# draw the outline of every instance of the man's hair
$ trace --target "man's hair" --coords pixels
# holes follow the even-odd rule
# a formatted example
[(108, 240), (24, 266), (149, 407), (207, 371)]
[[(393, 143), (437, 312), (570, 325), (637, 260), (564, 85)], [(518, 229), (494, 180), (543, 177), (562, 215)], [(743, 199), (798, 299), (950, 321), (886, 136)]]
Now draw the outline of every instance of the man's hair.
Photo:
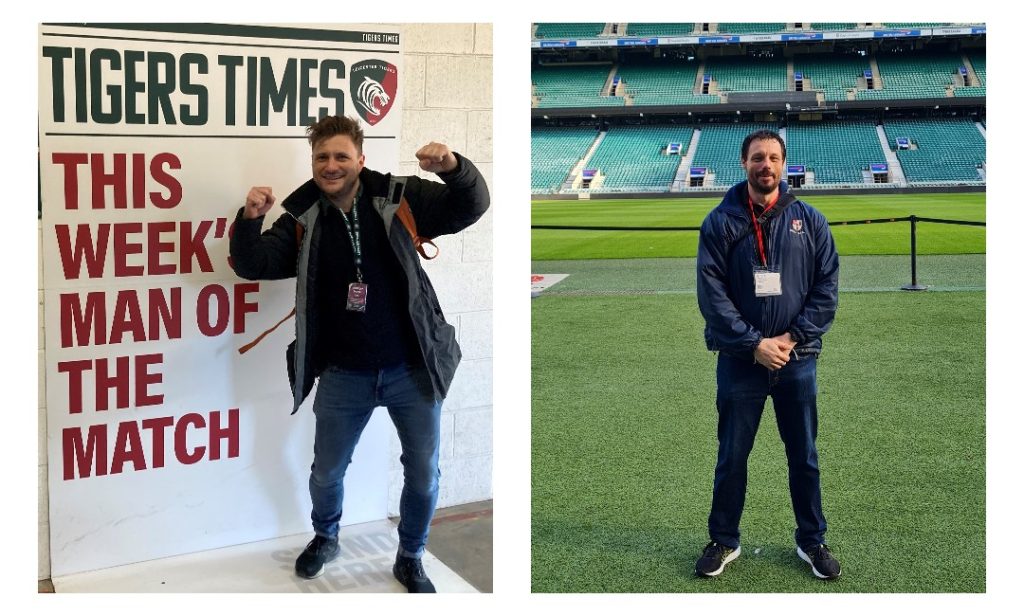
[(356, 120), (343, 116), (326, 116), (308, 126), (306, 131), (310, 146), (314, 149), (320, 141), (339, 135), (345, 135), (351, 138), (359, 153), (362, 153), (364, 134)]
[(763, 129), (750, 134), (744, 140), (742, 144), (741, 156), (741, 160), (746, 161), (750, 143), (756, 140), (776, 140), (781, 146), (783, 160), (786, 160), (786, 144), (779, 134), (771, 130)]

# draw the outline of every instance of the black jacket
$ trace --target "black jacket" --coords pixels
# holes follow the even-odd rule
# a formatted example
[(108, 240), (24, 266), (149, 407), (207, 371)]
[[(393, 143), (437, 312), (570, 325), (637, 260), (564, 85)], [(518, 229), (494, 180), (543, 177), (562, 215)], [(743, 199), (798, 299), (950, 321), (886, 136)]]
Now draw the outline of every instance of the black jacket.
[(762, 338), (780, 335), (789, 331), (797, 343), (797, 354), (818, 354), (821, 349), (821, 337), (831, 326), (838, 304), (838, 282), (839, 260), (827, 221), (822, 214), (793, 195), (785, 182), (781, 183), (779, 200), (776, 205), (759, 219), (766, 242), (768, 264), (775, 271), (781, 272), (782, 296), (756, 297), (754, 291), (754, 263), (761, 264), (747, 201), (747, 185), (746, 180), (732, 187), (717, 207), (708, 214), (701, 227), (697, 261), (697, 286), (698, 304), (706, 322), (705, 337), (708, 349), (750, 359)]
[[(444, 184), (413, 177), (400, 177), (383, 174), (364, 168), (360, 174), (360, 183), (384, 222), (391, 246), (400, 263), (408, 284), (409, 313), (437, 399), (445, 398), (461, 356), (454, 328), (446, 322), (433, 289), (407, 231), (395, 215), (403, 193), (415, 218), (418, 235), (429, 238), (459, 232), (478, 220), (489, 207), (489, 194), (483, 177), (469, 160), (455, 153), (458, 165), (453, 171), (439, 174)], [(282, 205), (285, 211), (261, 236), (263, 217), (246, 221), (240, 208), (236, 218), (230, 248), (234, 270), (241, 277), (251, 280), (272, 280), (296, 277), (296, 338), (288, 348), (288, 372), (293, 395), (293, 413), (297, 411), (311, 390), (315, 379), (322, 367), (313, 364), (318, 341), (316, 320), (318, 251), (323, 230), (319, 224), (321, 191), (312, 179), (287, 196)], [(301, 245), (297, 245), (296, 225), (304, 227)]]

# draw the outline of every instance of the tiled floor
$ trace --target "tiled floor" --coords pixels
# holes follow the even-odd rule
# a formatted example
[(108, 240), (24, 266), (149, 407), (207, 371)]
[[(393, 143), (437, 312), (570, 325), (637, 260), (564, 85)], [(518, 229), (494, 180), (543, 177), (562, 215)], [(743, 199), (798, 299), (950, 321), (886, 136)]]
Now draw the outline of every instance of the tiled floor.
[[(342, 535), (342, 556), (328, 566), (323, 576), (311, 581), (301, 580), (292, 573), (294, 560), (310, 537), (300, 535), (91, 572), (39, 582), (39, 592), (362, 592), (405, 592), (389, 573), (397, 544), (394, 521), (382, 521), (345, 528)], [(484, 501), (436, 511), (424, 566), (439, 592), (492, 592), (492, 501)]]

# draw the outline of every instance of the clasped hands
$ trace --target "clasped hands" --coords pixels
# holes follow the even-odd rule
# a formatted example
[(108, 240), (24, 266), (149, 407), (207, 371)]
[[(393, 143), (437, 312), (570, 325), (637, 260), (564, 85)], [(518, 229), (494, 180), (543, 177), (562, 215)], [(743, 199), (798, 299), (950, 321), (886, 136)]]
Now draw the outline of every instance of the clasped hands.
[(796, 341), (792, 337), (788, 331), (781, 335), (770, 338), (763, 338), (757, 347), (754, 351), (754, 358), (755, 362), (762, 365), (771, 370), (779, 370), (790, 360), (790, 353), (796, 345)]

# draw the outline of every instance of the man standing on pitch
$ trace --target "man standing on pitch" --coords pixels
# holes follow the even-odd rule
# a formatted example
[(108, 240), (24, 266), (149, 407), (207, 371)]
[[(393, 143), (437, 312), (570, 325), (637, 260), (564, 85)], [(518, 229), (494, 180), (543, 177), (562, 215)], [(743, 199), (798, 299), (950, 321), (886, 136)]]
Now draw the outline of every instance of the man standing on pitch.
[[(315, 536), (296, 561), (296, 573), (303, 578), (316, 578), (340, 552), (337, 538), (342, 511), (343, 479), (360, 435), (375, 407), (386, 406), (401, 441), (405, 482), (400, 501), (399, 548), (393, 573), (410, 592), (435, 592), (420, 562), (438, 495), (441, 406), (461, 357), (454, 329), (445, 320), (430, 282), (418, 259), (419, 238), (456, 233), (476, 222), (489, 207), (489, 195), (483, 177), (471, 162), (442, 144), (430, 143), (416, 153), (421, 169), (438, 174), (444, 184), (413, 177), (394, 177), (364, 168), (363, 132), (354, 119), (328, 115), (306, 129), (312, 150), (312, 178), (283, 200), (284, 213), (261, 235), (263, 217), (276, 200), (270, 187), (252, 187), (237, 217), (230, 247), (235, 272), (247, 279), (279, 279), (296, 277), (296, 339), (287, 351), (295, 412), (320, 378), (312, 410), (316, 417), (314, 453), (309, 483)], [(414, 227), (406, 220), (410, 211)]]
[(789, 486), (797, 526), (795, 534), (797, 553), (819, 578), (830, 579), (840, 576), (840, 565), (823, 541), (827, 523), (822, 512), (817, 451), (816, 361), (821, 348), (821, 339), (833, 321), (838, 301), (838, 258), (826, 218), (819, 212), (795, 197), (781, 180), (786, 158), (785, 144), (778, 134), (764, 129), (748, 136), (742, 144), (741, 161), (748, 179), (730, 188), (723, 200), (706, 218), (701, 227), (697, 263), (698, 305), (706, 322), (705, 337), (708, 349), (719, 352), (717, 368), (718, 452), (709, 525), (710, 540), (694, 569), (700, 576), (716, 576), (740, 554), (739, 527), (746, 492), (747, 464), (767, 397), (772, 396), (779, 432), (785, 446), (789, 470)]

